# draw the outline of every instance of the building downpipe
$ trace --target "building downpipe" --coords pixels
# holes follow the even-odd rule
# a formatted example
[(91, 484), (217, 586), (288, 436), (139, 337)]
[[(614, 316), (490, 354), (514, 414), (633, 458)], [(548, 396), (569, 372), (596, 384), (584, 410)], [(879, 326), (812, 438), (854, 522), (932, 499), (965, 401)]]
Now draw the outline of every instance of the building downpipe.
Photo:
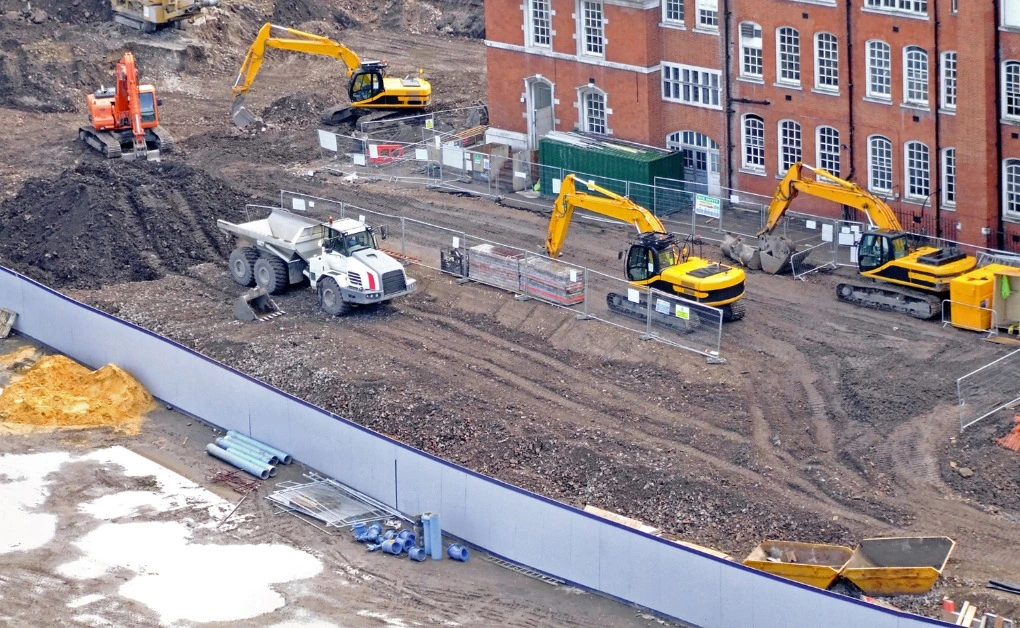
[[(1001, 37), (1000, 32), (1001, 10), (1001, 0), (992, 0), (995, 21), (994, 28), (994, 45), (995, 49), (994, 62), (995, 90), (994, 94), (996, 134), (996, 174), (995, 178), (997, 227), (996, 232), (996, 248), (1006, 250), (1006, 238), (1002, 207), (1003, 191), (1003, 131), (1001, 123), (1002, 117), (1002, 96)], [(988, 239), (986, 235), (986, 247), (988, 244)]]
[(723, 73), (725, 77), (724, 81), (726, 109), (724, 119), (724, 133), (726, 145), (726, 189), (733, 190), (733, 153), (735, 144), (732, 134), (732, 118), (735, 112), (732, 106), (733, 102), (731, 95), (732, 80), (731, 73), (731, 19), (730, 0), (723, 0), (722, 4), (723, 14), (723, 30), (722, 39), (724, 62)]
[(854, 78), (853, 27), (853, 2), (847, 1), (845, 5), (846, 15), (846, 33), (848, 68), (847, 78), (848, 100), (848, 139), (847, 144), (850, 169), (846, 177), (847, 180), (853, 181), (855, 176), (855, 113)]
[(934, 190), (930, 191), (933, 196), (932, 205), (934, 209), (935, 227), (935, 238), (942, 238), (943, 232), (941, 220), (942, 216), (942, 204), (941, 189), (944, 184), (942, 169), (943, 161), (941, 135), (941, 114), (940, 110), (942, 90), (942, 54), (939, 35), (941, 26), (938, 7), (940, 2), (932, 2), (933, 20), (933, 37), (935, 60), (934, 100), (935, 166), (932, 179), (936, 182)]

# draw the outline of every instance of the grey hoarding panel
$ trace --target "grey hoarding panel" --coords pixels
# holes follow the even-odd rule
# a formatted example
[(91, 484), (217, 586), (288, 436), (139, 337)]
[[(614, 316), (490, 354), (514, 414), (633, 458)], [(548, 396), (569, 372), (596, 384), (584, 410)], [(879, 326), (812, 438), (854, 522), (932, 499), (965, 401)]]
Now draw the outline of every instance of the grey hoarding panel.
[[(15, 275), (0, 269), (0, 308), (7, 309), (19, 313), (23, 311), (23, 299), (22, 295), (27, 284), (20, 278)], [(15, 329), (21, 329), (20, 320), (15, 323)]]
[(294, 456), (294, 450), (300, 448), (301, 439), (295, 437), (289, 414), (291, 405), (300, 405), (283, 395), (271, 389), (260, 387), (254, 387), (251, 393), (251, 397), (247, 400), (249, 421), (251, 431), (250, 436)]
[(142, 332), (136, 332), (128, 327), (99, 313), (76, 306), (77, 313), (73, 332), (75, 342), (76, 360), (93, 368), (98, 368), (112, 362), (131, 373), (131, 369), (111, 358), (110, 346), (131, 346), (131, 341), (134, 335)]
[(515, 528), (513, 555), (517, 561), (527, 564), (547, 572), (558, 571), (559, 565), (556, 559), (564, 554), (563, 548), (572, 541), (567, 536), (570, 526), (570, 511), (527, 495), (517, 494), (517, 498), (513, 503), (514, 509), (511, 514), (516, 523)]
[(48, 345), (58, 351), (73, 357), (75, 350), (73, 327), (79, 309), (70, 303), (34, 285), (26, 284), (24, 291), (24, 300), (23, 309), (19, 314), (21, 321), (20, 329), (26, 334)]
[[(517, 513), (523, 501), (518, 493), (471, 474), (465, 474), (463, 499), (466, 506), (466, 519), (465, 538), (476, 538), (481, 539), (478, 544), (498, 554), (517, 560), (514, 554), (518, 518)], [(444, 503), (447, 497), (444, 483)]]
[(646, 566), (647, 570), (655, 574), (658, 588), (656, 595), (657, 605), (668, 613), (700, 626), (722, 626), (718, 605), (705, 602), (718, 598), (721, 585), (720, 571), (724, 566), (713, 560), (672, 544), (658, 543), (659, 547), (656, 558)]
[(444, 465), (441, 470), (442, 488), (441, 524), (443, 528), (468, 541), (473, 539), (480, 522), (468, 520), (466, 502), (466, 483), (469, 475), (463, 471), (449, 466)]
[(408, 514), (420, 514), (424, 512), (442, 512), (442, 464), (422, 455), (398, 446), (396, 450), (397, 468), (397, 509)]
[(192, 354), (186, 354), (187, 372), (180, 375), (182, 380), (178, 393), (187, 400), (195, 415), (206, 418), (223, 428), (236, 430), (247, 433), (249, 429), (247, 404), (243, 401), (249, 396), (250, 387), (255, 386), (243, 377)]
[(762, 577), (733, 565), (723, 565), (720, 574), (721, 579), (718, 597), (720, 614), (720, 621), (719, 626), (753, 626), (754, 616), (754, 598), (752, 594), (755, 581)]
[(375, 435), (339, 422), (349, 433), (351, 466), (345, 472), (349, 484), (356, 489), (394, 508), (396, 499), (396, 454), (395, 450), (397, 446)]
[(340, 481), (346, 483), (350, 465), (350, 459), (340, 455), (341, 444), (346, 438), (346, 432), (349, 428), (327, 414), (292, 401), (288, 411), (289, 429), (298, 443), (289, 453), (296, 459), (307, 465)]
[(655, 573), (647, 567), (657, 563), (658, 555), (662, 550), (661, 544), (654, 540), (639, 536), (630, 531), (614, 527), (607, 524), (601, 527), (598, 547), (600, 555), (600, 589), (618, 597), (657, 609), (661, 604), (658, 594), (658, 585)]
[(565, 579), (592, 588), (597, 588), (599, 584), (599, 577), (600, 561), (598, 551), (601, 526), (606, 524), (588, 516), (575, 512), (570, 522), (569, 534), (570, 542), (569, 546), (570, 556), (556, 572)]

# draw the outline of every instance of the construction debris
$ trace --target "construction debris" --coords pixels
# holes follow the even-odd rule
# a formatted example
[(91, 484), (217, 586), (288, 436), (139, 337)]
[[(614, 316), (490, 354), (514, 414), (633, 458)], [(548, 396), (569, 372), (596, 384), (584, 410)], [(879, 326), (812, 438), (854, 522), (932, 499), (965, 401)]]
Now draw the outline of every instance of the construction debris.
[(1016, 424), (1008, 434), (996, 441), (999, 445), (1010, 450), (1020, 452), (1020, 413), (1014, 417), (1014, 421)]
[(213, 483), (226, 485), (235, 491), (241, 494), (246, 494), (257, 488), (258, 484), (255, 480), (245, 480), (237, 471), (232, 471), (221, 469), (210, 469), (206, 477), (207, 480)]
[(993, 589), (1009, 593), (1016, 595), (1020, 595), (1020, 584), (1015, 584), (994, 580), (989, 580), (987, 587)]
[(385, 505), (337, 482), (314, 473), (307, 473), (304, 477), (311, 479), (310, 483), (280, 482), (275, 486), (277, 490), (267, 496), (269, 500), (287, 509), (323, 522), (329, 527), (347, 527), (384, 518), (401, 518), (399, 513)]
[(17, 317), (17, 313), (4, 309), (0, 309), (0, 338), (6, 338), (8, 337)]
[(520, 266), (522, 289), (527, 295), (536, 297), (565, 306), (575, 305), (583, 302), (585, 291), (583, 271), (577, 269), (553, 260), (541, 257), (528, 257)]
[(473, 280), (507, 290), (516, 292), (520, 290), (520, 262), (524, 256), (522, 252), (516, 249), (488, 243), (483, 243), (470, 248), (468, 260), (469, 278)]

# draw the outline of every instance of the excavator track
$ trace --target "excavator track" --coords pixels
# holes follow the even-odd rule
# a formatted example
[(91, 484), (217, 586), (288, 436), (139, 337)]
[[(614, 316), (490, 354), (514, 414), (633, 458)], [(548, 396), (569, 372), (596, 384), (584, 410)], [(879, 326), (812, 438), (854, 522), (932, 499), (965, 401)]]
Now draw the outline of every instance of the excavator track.
[(724, 322), (732, 322), (740, 320), (745, 317), (746, 311), (745, 305), (742, 300), (738, 300), (722, 307)]
[(837, 298), (841, 301), (868, 308), (899, 313), (923, 320), (931, 319), (940, 315), (942, 307), (942, 301), (939, 296), (920, 292), (875, 285), (870, 286), (841, 283), (837, 285), (836, 290)]
[[(607, 298), (607, 305), (611, 311), (641, 321), (647, 321), (648, 311), (648, 294), (640, 294), (640, 304), (628, 300), (627, 295), (616, 293), (608, 293)], [(652, 313), (652, 323), (659, 326), (666, 327), (681, 334), (693, 333), (700, 325), (700, 320), (696, 312), (690, 310), (688, 319), (683, 319), (668, 313), (659, 312), (653, 308)]]
[(150, 131), (156, 138), (156, 146), (162, 156), (173, 152), (174, 144), (172, 136), (167, 132), (165, 128), (161, 126), (158, 126)]
[(79, 137), (81, 141), (94, 150), (100, 153), (108, 159), (116, 159), (122, 157), (122, 152), (119, 135), (110, 132), (98, 131), (82, 126), (79, 130)]

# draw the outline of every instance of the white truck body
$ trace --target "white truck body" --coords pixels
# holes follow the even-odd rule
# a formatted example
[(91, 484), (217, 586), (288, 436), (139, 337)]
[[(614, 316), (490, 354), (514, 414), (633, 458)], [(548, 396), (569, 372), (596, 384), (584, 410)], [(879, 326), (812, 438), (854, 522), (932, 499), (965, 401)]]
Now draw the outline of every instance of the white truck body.
[[(233, 236), (241, 247), (253, 247), (259, 255), (278, 258), (286, 265), (286, 284), (298, 283), (307, 278), (314, 289), (327, 278), (336, 282), (343, 302), (359, 304), (377, 303), (415, 292), (417, 287), (416, 280), (407, 277), (402, 264), (376, 247), (373, 230), (359, 220), (343, 219), (325, 223), (275, 207), (267, 218), (236, 224), (223, 220), (217, 220), (217, 226), (223, 233)], [(254, 281), (271, 293), (279, 291), (279, 285), (270, 286), (256, 264)]]

